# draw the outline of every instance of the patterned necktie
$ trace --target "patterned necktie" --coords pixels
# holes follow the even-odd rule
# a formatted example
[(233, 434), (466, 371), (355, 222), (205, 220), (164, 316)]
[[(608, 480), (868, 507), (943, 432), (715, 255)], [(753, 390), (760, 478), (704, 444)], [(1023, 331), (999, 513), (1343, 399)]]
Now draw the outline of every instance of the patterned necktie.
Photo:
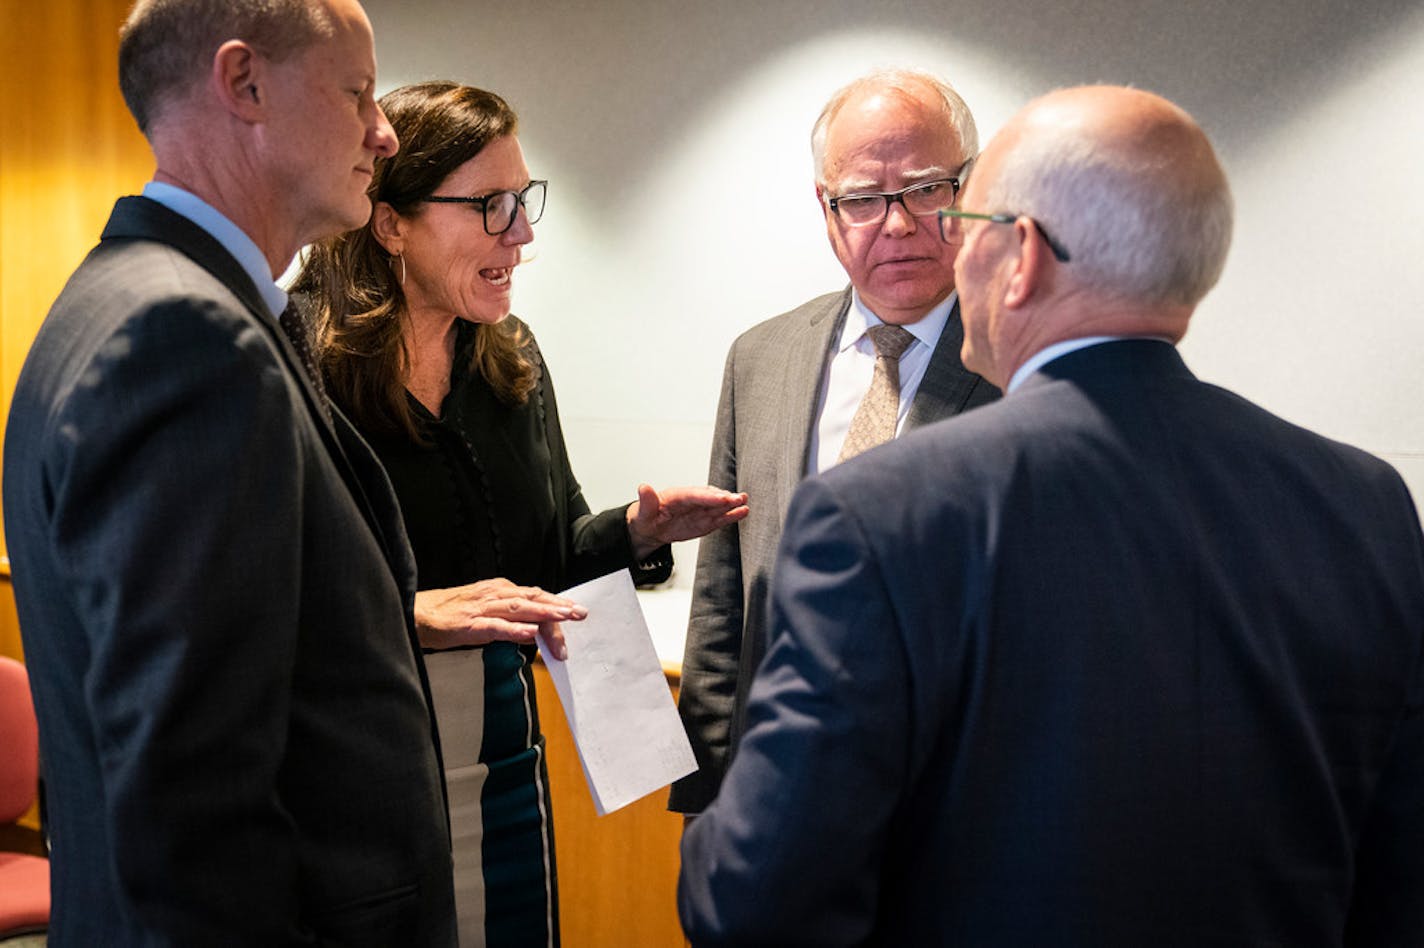
[(844, 443), (836, 462), (840, 463), (894, 437), (897, 423), (899, 406), (899, 358), (915, 339), (912, 333), (900, 326), (884, 324), (867, 329), (876, 351), (876, 361), (870, 387), (853, 417)]
[(328, 422), (332, 422), (330, 406), (321, 373), (316, 363), (308, 327), (301, 314), (295, 306), (289, 303), (279, 317), (279, 323), (299, 356), (309, 379), (317, 395), (319, 405)]

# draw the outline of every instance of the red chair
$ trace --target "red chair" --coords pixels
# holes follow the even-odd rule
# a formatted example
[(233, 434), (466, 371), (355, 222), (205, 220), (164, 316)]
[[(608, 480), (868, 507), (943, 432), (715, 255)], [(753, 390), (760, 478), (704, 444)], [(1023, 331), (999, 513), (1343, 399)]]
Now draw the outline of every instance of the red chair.
[[(0, 656), (0, 823), (13, 823), (29, 810), (37, 795), (39, 762), (37, 726), (26, 669), (18, 661)], [(48, 926), (50, 907), (49, 863), (44, 857), (13, 852), (0, 852), (0, 939), (25, 934), (44, 932)]]

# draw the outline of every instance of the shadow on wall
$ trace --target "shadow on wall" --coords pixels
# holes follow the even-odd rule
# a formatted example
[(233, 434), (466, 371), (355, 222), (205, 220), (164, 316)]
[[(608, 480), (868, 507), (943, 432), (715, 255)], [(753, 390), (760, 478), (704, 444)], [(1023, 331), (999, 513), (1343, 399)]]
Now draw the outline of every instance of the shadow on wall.
[(1196, 319), (1187, 346), (1195, 370), (1300, 423), (1371, 449), (1397, 463), (1424, 504), (1424, 417), (1416, 395), (1420, 328), (1408, 301), (1419, 298), (1419, 192), (1415, 167), (1424, 128), (1411, 94), (1424, 52), (1424, 7), (1416, 0), (1256, 0), (993, 0), (712, 0), (477, 5), (454, 0), (365, 0), (376, 30), (382, 90), (420, 79), (447, 77), (491, 88), (507, 97), (522, 117), (524, 147), (536, 176), (552, 179), (551, 211), (539, 225), (538, 262), (520, 271), (515, 310), (530, 320), (553, 367), (576, 470), (594, 506), (629, 499), (639, 478), (693, 483), (704, 472), (724, 354), (737, 332), (843, 283), (812, 188), (808, 135), (814, 116), (834, 88), (873, 65), (912, 64), (939, 70), (964, 93), (986, 138), (1027, 100), (1054, 87), (1093, 82), (1129, 83), (1164, 94), (1195, 114), (1219, 148), (1238, 199), (1237, 232), (1227, 273)]
[(578, 142), (579, 156), (564, 172), (620, 201), (637, 180), (627, 170), (627, 142), (676, 142), (695, 132), (707, 103), (793, 46), (831, 36), (852, 41), (856, 35), (907, 34), (975, 50), (999, 64), (999, 74), (1017, 77), (1026, 97), (1064, 84), (1125, 81), (1167, 95), (1198, 116), (1224, 117), (1230, 124), (1208, 129), (1224, 152), (1240, 152), (1273, 116), (1290, 114), (1370, 61), (1371, 48), (1420, 15), (1417, 0), (1378, 0), (1346, 5), (1333, 0), (1207, 0), (1203, 2), (1096, 0), (1054, 5), (1037, 0), (1002, 0), (976, 4), (922, 0), (871, 4), (817, 0), (670, 0), (662, 3), (606, 2), (577, 5), (540, 0), (499, 8), (455, 2), (409, 4), (401, 0), (368, 0), (384, 77), (402, 82), (447, 75), (495, 88), (512, 101), (531, 129), (558, 129), (561, 140)]

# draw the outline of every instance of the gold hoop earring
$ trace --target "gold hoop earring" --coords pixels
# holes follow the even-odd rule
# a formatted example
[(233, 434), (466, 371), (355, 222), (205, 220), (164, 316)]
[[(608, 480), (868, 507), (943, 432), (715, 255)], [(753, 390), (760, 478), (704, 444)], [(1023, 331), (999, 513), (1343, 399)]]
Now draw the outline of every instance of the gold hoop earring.
[(398, 278), (398, 284), (403, 287), (406, 279), (406, 268), (403, 257), (401, 254), (396, 254), (392, 257), (394, 270), (394, 263), (398, 262), (400, 266)]

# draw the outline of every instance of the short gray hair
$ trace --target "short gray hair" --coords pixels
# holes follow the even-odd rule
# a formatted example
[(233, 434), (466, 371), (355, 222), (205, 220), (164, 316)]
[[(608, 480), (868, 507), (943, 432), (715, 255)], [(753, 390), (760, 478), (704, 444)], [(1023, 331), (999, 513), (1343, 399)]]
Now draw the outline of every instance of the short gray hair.
[(1205, 136), (1201, 136), (1200, 174), (1183, 173), (1190, 166), (1163, 154), (1104, 146), (1072, 131), (1034, 132), (1006, 149), (991, 181), (984, 183), (985, 210), (1029, 215), (1070, 252), (1072, 277), (1084, 286), (1108, 296), (1152, 304), (1194, 305), (1215, 285), (1223, 269), (1232, 237), (1234, 206), (1228, 182)]
[(948, 82), (933, 73), (917, 69), (879, 69), (855, 79), (835, 92), (823, 108), (812, 129), (811, 142), (816, 184), (823, 184), (826, 140), (830, 123), (853, 94), (871, 88), (891, 89), (911, 96), (919, 95), (926, 89), (932, 90), (940, 99), (966, 159), (971, 159), (978, 153), (979, 147), (977, 127), (969, 107)]
[(332, 33), (333, 26), (324, 4), (315, 0), (137, 0), (120, 30), (119, 79), (122, 94), (141, 131), (147, 136), (164, 109), (204, 80), (219, 46), (231, 39), (243, 40), (270, 60), (281, 61)]

